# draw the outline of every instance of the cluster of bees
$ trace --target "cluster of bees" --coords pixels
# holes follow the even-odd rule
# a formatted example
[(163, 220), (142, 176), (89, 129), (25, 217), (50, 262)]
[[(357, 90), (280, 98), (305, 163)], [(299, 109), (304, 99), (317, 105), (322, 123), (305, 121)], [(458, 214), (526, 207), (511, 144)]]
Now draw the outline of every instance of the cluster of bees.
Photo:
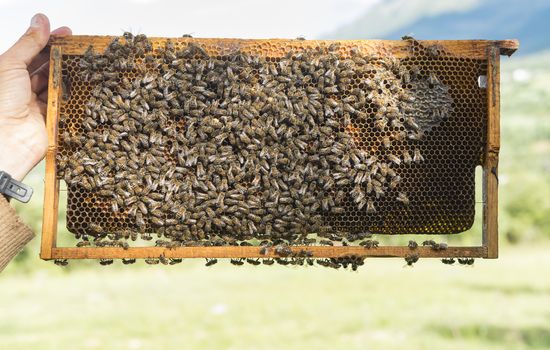
[[(191, 41), (179, 50), (171, 41), (156, 49), (144, 35), (125, 33), (123, 37), (114, 39), (103, 53), (96, 53), (91, 46), (79, 61), (79, 78), (93, 86), (82, 123), (83, 132), (71, 132), (67, 127), (60, 136), (61, 146), (71, 152), (58, 154), (58, 171), (69, 186), (92, 192), (112, 211), (130, 219), (129, 227), (113, 232), (97, 223), (89, 223), (86, 234), (77, 234), (83, 241), (95, 245), (127, 247), (127, 239), (152, 239), (151, 231), (163, 237), (157, 245), (173, 247), (195, 244), (234, 245), (253, 239), (290, 244), (307, 244), (308, 234), (317, 233), (322, 245), (345, 239), (371, 248), (377, 245), (366, 233), (333, 233), (327, 219), (354, 211), (367, 215), (377, 212), (377, 199), (391, 195), (404, 206), (410, 205), (408, 195), (399, 189), (402, 180), (399, 169), (424, 160), (418, 146), (429, 130), (446, 119), (450, 112), (451, 101), (445, 85), (433, 74), (422, 74), (417, 67), (407, 68), (393, 57), (380, 55), (365, 56), (353, 47), (344, 57), (338, 44), (294, 51), (276, 60), (236, 51), (223, 57), (210, 55), (199, 43)], [(359, 142), (362, 125), (373, 127), (380, 136), (375, 146)], [(344, 260), (328, 259), (321, 264), (356, 268), (363, 263), (361, 258), (349, 257)], [(301, 256), (291, 260), (309, 263), (311, 257)], [(361, 78), (361, 89), (353, 82)], [(72, 116), (61, 116), (61, 124)], [(164, 262), (152, 258), (151, 263)]]
[[(413, 251), (405, 256), (405, 261), (408, 266), (412, 266), (419, 260), (420, 256), (419, 254), (414, 252), (419, 246), (417, 242), (410, 240), (408, 244), (408, 248)], [(422, 242), (422, 246), (426, 247), (430, 247), (433, 251), (442, 251), (447, 250), (448, 244), (444, 242), (437, 243), (433, 240), (427, 240)], [(457, 258), (459, 264), (464, 265), (474, 265), (474, 258), (462, 257), (464, 258)], [(448, 265), (452, 265), (456, 262), (455, 258), (445, 258), (441, 259), (442, 263)]]

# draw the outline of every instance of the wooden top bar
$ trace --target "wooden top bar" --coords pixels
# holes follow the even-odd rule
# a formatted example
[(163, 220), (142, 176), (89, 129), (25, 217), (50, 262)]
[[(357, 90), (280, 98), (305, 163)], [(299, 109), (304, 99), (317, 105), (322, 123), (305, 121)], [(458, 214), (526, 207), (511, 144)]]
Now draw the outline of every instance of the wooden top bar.
[[(219, 54), (227, 54), (239, 50), (246, 52), (252, 52), (260, 50), (263, 55), (273, 57), (280, 57), (289, 49), (311, 48), (320, 45), (327, 45), (338, 41), (344, 48), (358, 47), (364, 52), (381, 52), (391, 54), (399, 58), (410, 56), (410, 41), (404, 40), (305, 40), (283, 39), (244, 39), (222, 38), (168, 38), (150, 37), (154, 47), (164, 44), (168, 40), (178, 43), (194, 42), (206, 46), (207, 51), (209, 46)], [(509, 40), (418, 40), (425, 47), (436, 45), (452, 56), (476, 59), (483, 59), (487, 58), (488, 47), (498, 47), (501, 54), (510, 55), (518, 49), (520, 42), (516, 39)], [(52, 35), (48, 45), (61, 46), (64, 54), (71, 55), (82, 55), (91, 44), (98, 51), (103, 51), (116, 36), (87, 36), (83, 35), (67, 36)]]

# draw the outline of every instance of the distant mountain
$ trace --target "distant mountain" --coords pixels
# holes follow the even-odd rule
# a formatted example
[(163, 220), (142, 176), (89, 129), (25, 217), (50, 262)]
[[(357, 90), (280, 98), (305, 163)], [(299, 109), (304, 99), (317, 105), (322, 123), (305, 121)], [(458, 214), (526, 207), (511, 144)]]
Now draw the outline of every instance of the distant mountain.
[[(511, 0), (455, 1), (444, 6), (438, 1), (414, 0), (391, 0), (384, 2), (380, 2), (355, 21), (324, 37), (328, 38), (351, 39), (370, 38), (397, 39), (406, 34), (411, 34), (418, 39), (509, 39), (516, 38), (520, 40), (520, 49), (518, 53), (523, 54), (537, 52), (550, 48), (550, 0), (533, 0), (529, 1)], [(456, 3), (464, 5), (459, 7)]]

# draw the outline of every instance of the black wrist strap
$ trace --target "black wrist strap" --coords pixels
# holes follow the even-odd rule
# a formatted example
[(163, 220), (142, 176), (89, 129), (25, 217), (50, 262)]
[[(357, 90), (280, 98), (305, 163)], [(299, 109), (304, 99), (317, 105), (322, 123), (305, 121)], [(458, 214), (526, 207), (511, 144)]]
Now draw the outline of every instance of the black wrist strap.
[(14, 179), (7, 173), (3, 171), (0, 171), (0, 194), (4, 194), (9, 198), (13, 198), (22, 202), (27, 203), (30, 199), (33, 193), (33, 189), (29, 186), (22, 183)]

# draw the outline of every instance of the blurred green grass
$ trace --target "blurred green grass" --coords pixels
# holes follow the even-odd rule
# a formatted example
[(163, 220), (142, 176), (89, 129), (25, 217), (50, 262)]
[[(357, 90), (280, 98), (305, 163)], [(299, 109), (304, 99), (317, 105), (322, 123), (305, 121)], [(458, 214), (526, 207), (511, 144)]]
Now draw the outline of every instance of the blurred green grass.
[(11, 265), (0, 280), (0, 344), (2, 349), (256, 349), (479, 349), (546, 349), (550, 346), (550, 276), (550, 245), (535, 247), (509, 247), (502, 250), (500, 260), (478, 260), (473, 267), (447, 266), (436, 260), (422, 260), (412, 268), (405, 267), (402, 260), (370, 259), (358, 273), (319, 268), (250, 267), (236, 268), (224, 261), (208, 269), (201, 262), (188, 260), (173, 267), (147, 266), (142, 262), (122, 269), (119, 262), (112, 268), (79, 269), (77, 273), (70, 273), (45, 262), (38, 262), (37, 271), (31, 274), (15, 273), (18, 267)]

